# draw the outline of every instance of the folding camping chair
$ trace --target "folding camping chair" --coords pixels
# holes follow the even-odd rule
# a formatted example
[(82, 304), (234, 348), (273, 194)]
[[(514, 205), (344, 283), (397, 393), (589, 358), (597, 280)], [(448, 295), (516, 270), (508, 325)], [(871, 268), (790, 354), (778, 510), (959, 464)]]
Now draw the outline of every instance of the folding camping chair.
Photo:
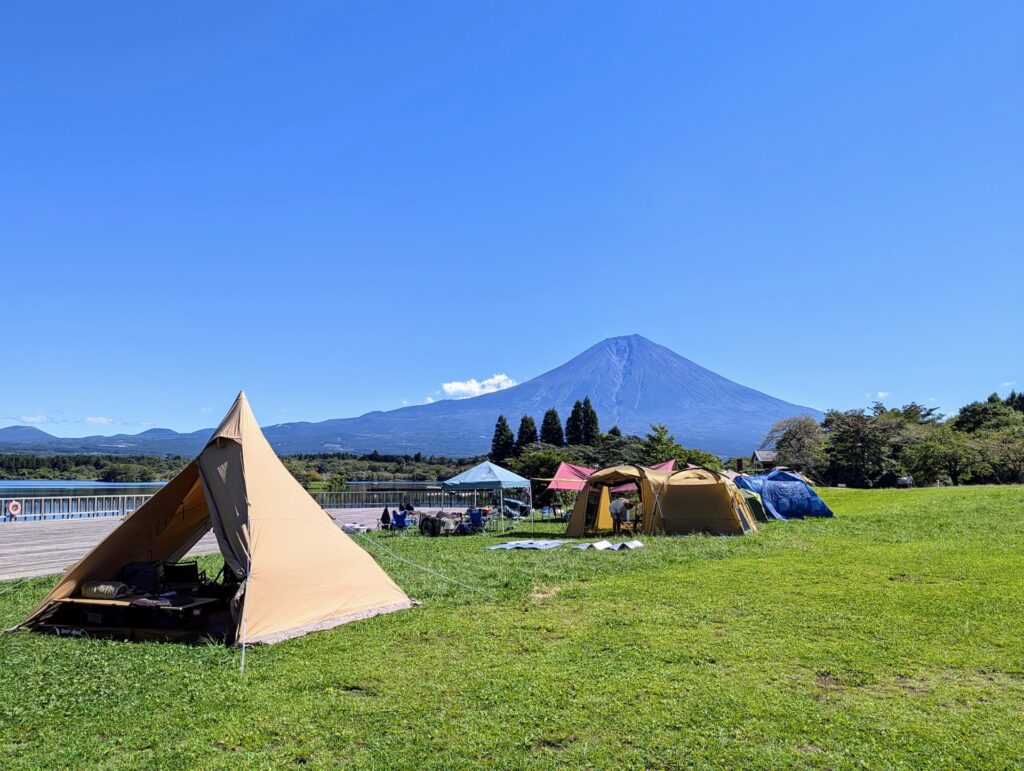
[(483, 510), (478, 508), (471, 508), (467, 511), (470, 521), (470, 533), (482, 533), (486, 529), (487, 521), (483, 514)]

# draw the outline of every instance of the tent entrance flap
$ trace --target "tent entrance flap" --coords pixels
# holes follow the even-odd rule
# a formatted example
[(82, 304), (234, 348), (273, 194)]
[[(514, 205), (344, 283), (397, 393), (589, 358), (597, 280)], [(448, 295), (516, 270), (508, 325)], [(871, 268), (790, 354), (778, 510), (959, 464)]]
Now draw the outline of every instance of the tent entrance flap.
[(199, 466), (212, 526), (227, 567), (240, 580), (245, 578), (250, 563), (249, 512), (241, 443), (228, 439), (214, 439), (199, 458)]
[(610, 489), (606, 486), (598, 486), (586, 485), (578, 495), (568, 522), (566, 534), (571, 537), (579, 537), (588, 532), (603, 530), (611, 530), (613, 526), (610, 510)]

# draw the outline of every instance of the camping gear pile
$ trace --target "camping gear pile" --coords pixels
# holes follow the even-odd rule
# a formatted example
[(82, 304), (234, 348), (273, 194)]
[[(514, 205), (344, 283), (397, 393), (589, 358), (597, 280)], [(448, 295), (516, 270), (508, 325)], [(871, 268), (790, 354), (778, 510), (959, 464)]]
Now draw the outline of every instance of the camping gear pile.
[(420, 519), (419, 528), (421, 534), (429, 537), (461, 535), (470, 535), (484, 532), (489, 520), (489, 509), (470, 508), (463, 515), (438, 513), (425, 515)]

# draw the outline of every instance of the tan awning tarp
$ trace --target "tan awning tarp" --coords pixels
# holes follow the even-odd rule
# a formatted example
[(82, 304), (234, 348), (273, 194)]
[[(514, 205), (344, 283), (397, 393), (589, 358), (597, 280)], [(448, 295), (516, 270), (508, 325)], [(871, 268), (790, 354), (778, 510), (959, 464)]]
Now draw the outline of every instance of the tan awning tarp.
[(270, 643), (374, 615), (409, 607), (413, 603), (370, 556), (343, 533), (286, 469), (261, 432), (242, 392), (200, 456), (71, 569), (22, 625), (31, 626), (56, 600), (73, 595), (83, 581), (113, 579), (124, 565), (137, 561), (172, 561), (179, 558), (212, 526), (227, 564), (244, 583), (236, 642)]

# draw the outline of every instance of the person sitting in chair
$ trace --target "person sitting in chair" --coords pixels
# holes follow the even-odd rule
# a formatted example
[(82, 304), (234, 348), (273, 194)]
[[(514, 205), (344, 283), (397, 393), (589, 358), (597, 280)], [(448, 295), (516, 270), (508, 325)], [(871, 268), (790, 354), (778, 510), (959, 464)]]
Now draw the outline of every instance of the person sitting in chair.
[(609, 509), (613, 519), (613, 531), (616, 536), (620, 535), (623, 523), (628, 523), (629, 519), (629, 510), (633, 508), (633, 503), (622, 497), (620, 497), (611, 502)]

